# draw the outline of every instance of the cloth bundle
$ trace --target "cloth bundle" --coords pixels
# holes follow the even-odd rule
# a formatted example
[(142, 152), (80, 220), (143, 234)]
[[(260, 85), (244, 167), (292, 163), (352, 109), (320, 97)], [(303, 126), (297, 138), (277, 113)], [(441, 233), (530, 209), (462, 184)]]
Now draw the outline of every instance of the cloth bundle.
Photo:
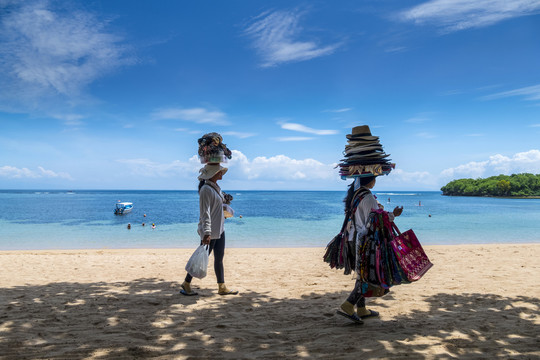
[(199, 146), (198, 153), (200, 161), (204, 164), (209, 163), (216, 163), (227, 162), (227, 160), (232, 158), (232, 153), (223, 142), (221, 135), (215, 132), (214, 132), (203, 135), (198, 141)]
[(356, 270), (359, 280), (367, 286), (376, 287), (387, 289), (395, 285), (410, 283), (408, 279), (407, 274), (400, 264), (399, 260), (396, 256), (392, 243), (394, 236), (392, 225), (388, 217), (388, 213), (382, 210), (378, 210), (371, 213), (368, 223), (368, 233), (356, 242)]
[(379, 141), (379, 137), (373, 136), (372, 135), (368, 125), (353, 127), (352, 133), (347, 135), (348, 143), (345, 147), (344, 153), (345, 157), (338, 166), (340, 167), (340, 175), (342, 179), (354, 177), (388, 175), (391, 170), (395, 168), (395, 164), (391, 163), (388, 154), (385, 154), (382, 146)]

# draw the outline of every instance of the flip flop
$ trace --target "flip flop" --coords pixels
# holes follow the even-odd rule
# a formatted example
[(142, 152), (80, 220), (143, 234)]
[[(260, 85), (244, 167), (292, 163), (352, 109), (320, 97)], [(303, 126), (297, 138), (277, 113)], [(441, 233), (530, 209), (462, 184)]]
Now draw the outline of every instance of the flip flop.
[(348, 314), (342, 311), (338, 310), (337, 309), (337, 314), (341, 315), (358, 324), (363, 324), (363, 321), (358, 317), (356, 313), (354, 313), (351, 315)]
[(224, 293), (219, 293), (218, 291), (218, 294), (223, 296), (224, 295), (237, 295), (239, 292), (238, 291), (230, 290), (229, 291)]
[(189, 293), (186, 291), (183, 285), (181, 285), (182, 289), (178, 292), (181, 294), (185, 296), (193, 296), (198, 295), (198, 293), (194, 291), (192, 291)]
[(369, 310), (370, 314), (366, 315), (360, 316), (361, 319), (364, 319), (372, 317), (377, 317), (379, 316), (379, 312), (373, 310)]
[(197, 292), (193, 292), (193, 291), (190, 293), (187, 292), (183, 289), (182, 289), (178, 292), (181, 294), (187, 296), (194, 296), (199, 294)]

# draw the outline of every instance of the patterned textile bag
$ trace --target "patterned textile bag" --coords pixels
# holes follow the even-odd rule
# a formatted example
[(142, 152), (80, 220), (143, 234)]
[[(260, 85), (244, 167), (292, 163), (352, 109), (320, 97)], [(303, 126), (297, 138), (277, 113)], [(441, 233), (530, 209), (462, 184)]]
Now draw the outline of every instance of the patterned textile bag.
[(394, 253), (409, 281), (417, 281), (433, 266), (423, 249), (412, 229), (408, 230), (402, 234), (394, 223), (392, 224), (393, 228), (397, 234), (391, 242)]

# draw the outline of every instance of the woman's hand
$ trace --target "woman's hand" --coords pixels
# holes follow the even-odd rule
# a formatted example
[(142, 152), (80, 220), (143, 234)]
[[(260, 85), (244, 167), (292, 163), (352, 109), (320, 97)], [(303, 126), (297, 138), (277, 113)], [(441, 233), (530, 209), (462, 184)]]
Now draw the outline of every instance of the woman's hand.
[(204, 235), (203, 239), (202, 240), (202, 244), (205, 245), (209, 245), (211, 240), (211, 235)]
[(393, 211), (394, 216), (397, 217), (401, 215), (403, 211), (403, 206), (399, 207), (400, 206), (396, 206)]

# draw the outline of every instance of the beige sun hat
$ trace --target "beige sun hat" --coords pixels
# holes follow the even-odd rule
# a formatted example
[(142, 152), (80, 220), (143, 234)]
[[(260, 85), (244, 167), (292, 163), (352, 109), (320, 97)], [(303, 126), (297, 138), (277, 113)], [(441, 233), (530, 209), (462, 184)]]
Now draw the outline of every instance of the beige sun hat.
[(223, 175), (224, 174), (228, 171), (228, 168), (226, 168), (218, 164), (206, 164), (204, 167), (199, 170), (200, 174), (198, 177), (199, 180), (206, 180), (210, 179), (216, 175), (216, 174), (221, 171)]

